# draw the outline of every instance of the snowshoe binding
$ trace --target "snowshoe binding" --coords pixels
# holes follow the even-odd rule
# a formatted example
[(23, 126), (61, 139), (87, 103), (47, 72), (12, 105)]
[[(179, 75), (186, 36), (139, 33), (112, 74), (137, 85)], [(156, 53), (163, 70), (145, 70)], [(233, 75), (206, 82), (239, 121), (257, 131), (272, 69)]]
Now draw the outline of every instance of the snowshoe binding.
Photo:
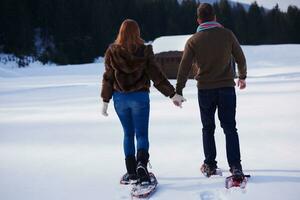
[(250, 175), (244, 175), (244, 174), (241, 168), (232, 167), (230, 170), (230, 171), (232, 174), (232, 175), (226, 178), (225, 183), (225, 188), (229, 189), (233, 187), (238, 187), (245, 190), (247, 182), (250, 177)]
[(150, 172), (149, 175), (149, 181), (138, 182), (137, 184), (133, 185), (131, 192), (132, 199), (146, 199), (150, 197), (156, 190), (158, 183), (156, 178), (153, 173)]

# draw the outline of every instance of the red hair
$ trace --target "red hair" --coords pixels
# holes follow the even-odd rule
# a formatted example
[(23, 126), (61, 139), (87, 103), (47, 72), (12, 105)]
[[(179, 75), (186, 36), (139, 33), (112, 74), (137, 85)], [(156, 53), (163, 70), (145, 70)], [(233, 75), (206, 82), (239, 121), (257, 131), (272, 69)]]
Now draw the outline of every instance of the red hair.
[(131, 19), (128, 19), (124, 20), (120, 27), (118, 35), (114, 43), (122, 46), (126, 49), (131, 52), (133, 52), (140, 46), (144, 44), (144, 40), (140, 37), (140, 30), (139, 26), (137, 22)]

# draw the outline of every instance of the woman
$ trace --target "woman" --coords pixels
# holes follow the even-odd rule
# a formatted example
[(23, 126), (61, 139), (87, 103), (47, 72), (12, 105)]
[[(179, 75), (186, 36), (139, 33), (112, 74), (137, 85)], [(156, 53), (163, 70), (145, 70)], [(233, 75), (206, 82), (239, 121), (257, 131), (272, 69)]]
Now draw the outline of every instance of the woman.
[[(146, 46), (140, 36), (140, 30), (138, 24), (134, 20), (128, 19), (121, 24), (118, 36), (114, 43), (110, 45), (105, 54), (105, 71), (103, 76), (101, 96), (103, 100), (102, 115), (107, 116), (107, 109), (110, 99), (113, 98), (114, 103), (114, 107), (123, 127), (124, 135), (123, 145), (125, 156), (125, 160), (127, 172), (121, 179), (121, 184), (126, 184), (139, 182), (142, 183), (150, 183), (149, 173), (147, 167), (149, 156), (148, 126), (149, 122), (149, 94), (150, 80), (154, 81), (154, 86), (164, 95), (173, 99), (180, 101), (180, 96), (175, 94), (174, 88), (160, 70), (154, 60), (154, 56), (151, 45)], [(136, 154), (134, 138), (137, 142), (137, 154)]]

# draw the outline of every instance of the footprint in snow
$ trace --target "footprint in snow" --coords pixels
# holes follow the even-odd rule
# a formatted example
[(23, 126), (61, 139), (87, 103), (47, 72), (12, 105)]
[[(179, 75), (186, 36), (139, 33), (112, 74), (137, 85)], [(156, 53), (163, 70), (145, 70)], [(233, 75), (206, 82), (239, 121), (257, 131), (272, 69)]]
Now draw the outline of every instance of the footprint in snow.
[(200, 195), (201, 200), (223, 200), (218, 194), (217, 192), (209, 191), (203, 191), (205, 192), (201, 192)]

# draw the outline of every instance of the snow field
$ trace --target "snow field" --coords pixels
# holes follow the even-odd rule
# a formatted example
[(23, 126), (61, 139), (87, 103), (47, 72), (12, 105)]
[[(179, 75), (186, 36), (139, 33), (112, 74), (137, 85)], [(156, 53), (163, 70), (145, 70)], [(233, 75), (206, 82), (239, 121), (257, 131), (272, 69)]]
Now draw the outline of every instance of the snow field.
[[(119, 179), (125, 171), (122, 143), (122, 128), (113, 108), (113, 102), (109, 106), (109, 118), (100, 116), (101, 105), (99, 99), (100, 83), (104, 64), (87, 64), (89, 65), (68, 66), (34, 67), (18, 69), (0, 65), (0, 200), (57, 200), (130, 199), (130, 187), (118, 185)], [(237, 90), (238, 105), (237, 110), (237, 126), (241, 143), (242, 163), (246, 172), (252, 175), (245, 192), (234, 190), (227, 191), (224, 187), (224, 177), (204, 178), (198, 169), (203, 160), (200, 117), (197, 99), (196, 81), (189, 80), (183, 94), (187, 99), (182, 109), (175, 107), (169, 99), (164, 97), (155, 89), (151, 87), (150, 138), (150, 161), (159, 182), (159, 187), (156, 193), (151, 199), (156, 200), (174, 199), (205, 200), (266, 199), (279, 200), (283, 198), (289, 200), (298, 200), (300, 195), (300, 174), (299, 147), (300, 113), (299, 105), (300, 95), (300, 45), (278, 45), (272, 46), (243, 47), (247, 56), (249, 69), (248, 88), (242, 91)], [(218, 154), (217, 158), (219, 167), (224, 170), (224, 176), (229, 175), (226, 157), (224, 135), (217, 120), (216, 139)], [(288, 55), (281, 53), (286, 51), (293, 52)], [(259, 57), (258, 51), (266, 56)]]

